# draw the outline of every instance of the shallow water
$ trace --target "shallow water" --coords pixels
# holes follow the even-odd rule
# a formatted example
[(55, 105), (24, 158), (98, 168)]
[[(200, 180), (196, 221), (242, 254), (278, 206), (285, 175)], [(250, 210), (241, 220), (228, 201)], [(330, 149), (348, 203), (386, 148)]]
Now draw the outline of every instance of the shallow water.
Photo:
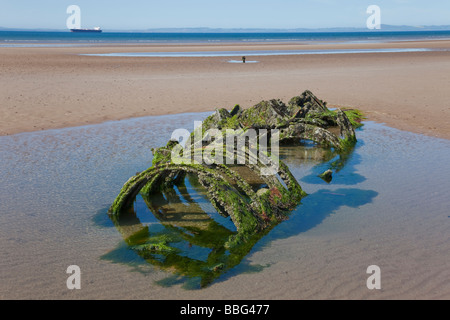
[(380, 48), (378, 49), (354, 49), (314, 50), (263, 50), (241, 51), (212, 51), (180, 52), (132, 52), (89, 54), (81, 54), (88, 56), (122, 57), (222, 57), (245, 56), (269, 56), (302, 55), (334, 54), (375, 53), (389, 53), (420, 52), (433, 51), (433, 49), (427, 48)]
[[(241, 63), (242, 65), (243, 61), (241, 60), (229, 60), (228, 63)], [(259, 61), (253, 60), (254, 61), (250, 60), (248, 60), (244, 63), (259, 63)]]
[[(343, 158), (333, 157), (324, 149), (298, 148), (283, 148), (281, 155), (308, 195), (286, 221), (282, 222), (241, 253), (219, 253), (220, 259), (230, 261), (227, 268), (207, 279), (207, 286), (201, 289), (205, 263), (217, 257), (211, 255), (211, 243), (234, 232), (232, 222), (217, 215), (192, 178), (186, 179), (185, 188), (178, 188), (174, 194), (153, 200), (152, 213), (145, 199), (139, 196), (134, 206), (135, 218), (113, 224), (106, 211), (128, 178), (152, 165), (150, 148), (165, 144), (175, 128), (193, 129), (194, 120), (202, 120), (211, 113), (203, 113), (141, 118), (82, 127), (19, 134), (0, 138), (0, 244), (0, 298), (74, 298), (112, 298), (191, 299), (226, 298), (257, 299), (342, 298), (450, 298), (450, 225), (448, 192), (450, 185), (450, 142), (401, 131), (368, 121), (357, 133), (358, 142), (353, 153)], [(144, 228), (153, 235), (169, 228), (174, 236), (191, 237), (190, 243), (175, 240), (178, 256), (172, 264), (163, 264), (165, 257), (144, 260), (131, 248), (139, 242), (124, 241)], [(66, 288), (66, 267), (74, 264), (80, 266), (82, 273), (82, 289), (73, 291)], [(374, 264), (380, 266), (382, 274), (382, 289), (371, 291), (366, 288), (367, 267)], [(333, 180), (329, 184), (316, 176), (330, 167), (333, 171)], [(180, 227), (183, 216), (175, 216), (183, 210), (188, 217)], [(208, 230), (215, 230), (214, 241), (209, 240)], [(185, 234), (173, 231), (174, 225), (183, 229)], [(159, 216), (154, 213), (158, 210), (166, 215)], [(179, 272), (188, 268), (192, 273)]]

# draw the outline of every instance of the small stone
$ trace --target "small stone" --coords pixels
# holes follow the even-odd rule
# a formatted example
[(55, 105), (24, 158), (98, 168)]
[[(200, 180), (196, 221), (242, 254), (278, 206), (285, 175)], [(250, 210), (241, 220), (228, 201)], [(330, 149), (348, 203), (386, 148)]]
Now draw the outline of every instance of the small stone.
[(330, 169), (326, 171), (319, 175), (319, 177), (323, 179), (324, 181), (328, 183), (331, 182), (332, 178), (332, 169), (331, 171)]

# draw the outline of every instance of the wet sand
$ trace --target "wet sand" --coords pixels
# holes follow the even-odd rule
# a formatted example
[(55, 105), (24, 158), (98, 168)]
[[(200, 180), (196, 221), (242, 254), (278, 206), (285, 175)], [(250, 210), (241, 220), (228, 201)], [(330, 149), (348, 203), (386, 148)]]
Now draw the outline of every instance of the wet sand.
[(264, 99), (281, 98), (284, 102), (308, 88), (331, 106), (355, 107), (363, 110), (370, 120), (379, 121), (400, 129), (450, 139), (450, 51), (316, 55), (269, 56), (251, 57), (260, 63), (244, 64), (228, 63), (229, 58), (224, 57), (190, 58), (147, 58), (79, 56), (85, 53), (250, 50), (300, 50), (372, 48), (427, 48), (450, 49), (450, 41), (419, 41), (355, 44), (303, 44), (299, 43), (196, 45), (103, 46), (48, 48), (0, 48), (0, 135), (9, 135), (17, 133), (83, 125), (143, 116), (214, 110), (216, 108), (230, 108), (236, 104), (249, 107)]
[[(231, 269), (210, 286), (201, 290), (189, 290), (184, 287), (186, 279), (175, 277), (170, 269), (166, 271), (141, 259), (128, 248), (121, 230), (113, 224), (106, 212), (125, 181), (131, 176), (151, 165), (151, 147), (163, 146), (175, 128), (190, 128), (194, 120), (204, 119), (206, 113), (143, 118), (110, 122), (98, 125), (53, 130), (0, 137), (0, 182), (0, 299), (194, 299), (252, 299), (257, 300), (286, 299), (450, 299), (450, 227), (448, 214), (450, 179), (450, 163), (441, 160), (450, 157), (450, 141), (410, 133), (367, 121), (362, 130), (357, 131), (358, 143), (355, 151), (340, 171), (334, 173), (332, 183), (328, 184), (316, 175), (324, 170), (320, 160), (306, 160), (301, 158), (302, 151), (291, 151), (285, 161), (308, 195), (291, 215), (260, 240), (236, 268)], [(381, 269), (381, 290), (369, 290), (366, 285), (368, 265), (378, 265)], [(66, 268), (75, 264), (81, 268), (81, 290), (68, 290)], [(214, 207), (195, 192), (190, 190), (191, 197), (208, 213), (214, 211)], [(147, 210), (137, 211), (141, 224), (149, 225), (157, 219)], [(125, 218), (125, 225), (139, 231), (142, 226)], [(195, 240), (192, 247), (199, 249)]]

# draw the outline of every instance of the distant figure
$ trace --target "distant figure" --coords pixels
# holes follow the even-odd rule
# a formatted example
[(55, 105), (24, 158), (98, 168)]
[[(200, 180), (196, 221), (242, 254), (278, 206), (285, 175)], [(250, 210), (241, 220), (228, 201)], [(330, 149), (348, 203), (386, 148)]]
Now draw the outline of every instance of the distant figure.
[(245, 63), (246, 59), (246, 57), (244, 55), (242, 58), (243, 63)]

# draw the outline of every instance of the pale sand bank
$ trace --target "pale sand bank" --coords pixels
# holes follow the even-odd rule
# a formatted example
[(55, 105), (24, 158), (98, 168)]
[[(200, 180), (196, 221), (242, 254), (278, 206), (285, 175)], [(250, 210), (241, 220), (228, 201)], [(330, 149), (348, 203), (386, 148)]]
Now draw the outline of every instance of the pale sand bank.
[(98, 57), (78, 55), (85, 53), (196, 51), (255, 50), (297, 50), (377, 48), (435, 48), (450, 49), (450, 40), (389, 43), (349, 44), (272, 44), (172, 45), (120, 46), (43, 48), (0, 48), (0, 135), (98, 123), (106, 121), (153, 115), (214, 110), (216, 108), (230, 108), (236, 104), (249, 107), (264, 99), (279, 98), (286, 102), (292, 97), (308, 89), (333, 106), (355, 107), (365, 111), (369, 118), (402, 129), (439, 137), (450, 139), (450, 51), (316, 55), (266, 56), (251, 57), (260, 62), (252, 64), (227, 63), (231, 58), (224, 57), (162, 58)]

